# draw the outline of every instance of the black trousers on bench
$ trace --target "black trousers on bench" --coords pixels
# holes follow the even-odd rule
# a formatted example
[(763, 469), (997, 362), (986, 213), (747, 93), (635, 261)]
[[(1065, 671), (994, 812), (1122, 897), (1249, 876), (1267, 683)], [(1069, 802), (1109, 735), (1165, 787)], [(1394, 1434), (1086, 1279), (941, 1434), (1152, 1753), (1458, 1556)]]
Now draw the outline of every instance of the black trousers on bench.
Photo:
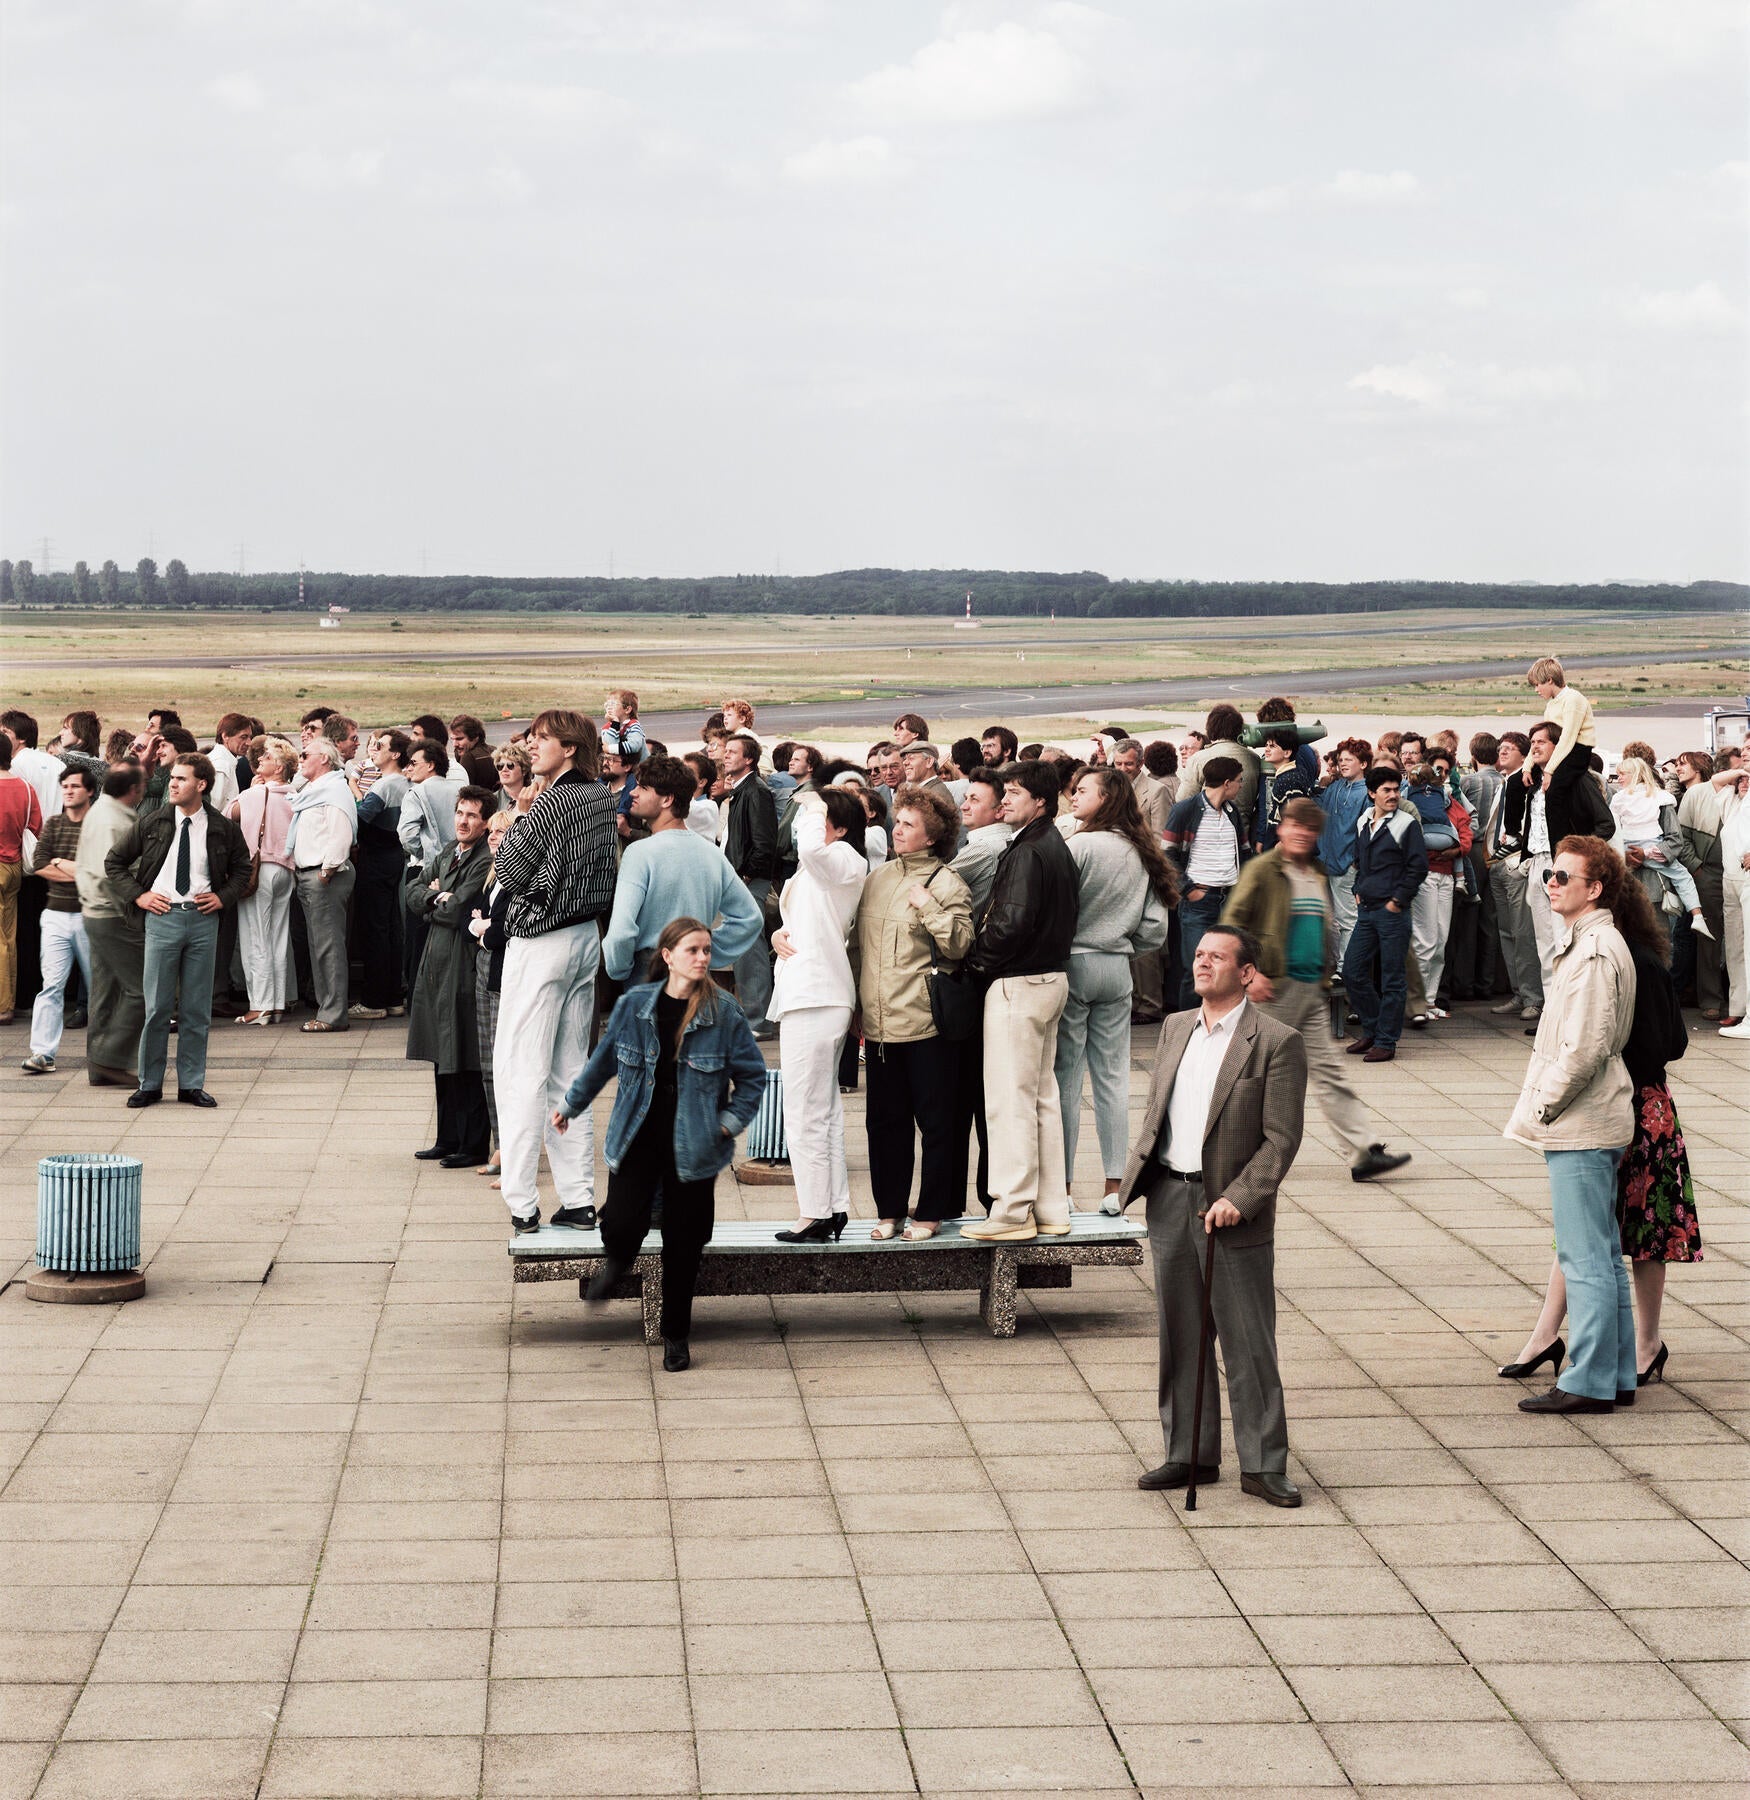
[(679, 1179), (674, 1160), (672, 1109), (662, 1118), (655, 1104), (618, 1171), (611, 1171), (606, 1202), (599, 1219), (605, 1256), (614, 1264), (630, 1265), (638, 1255), (650, 1225), (651, 1208), (659, 1188), (663, 1196), (661, 1278), (661, 1334), (665, 1339), (684, 1340), (690, 1336), (692, 1305), (702, 1253), (713, 1232), (715, 1177), (685, 1183)]
[(960, 1116), (960, 1062), (964, 1046), (932, 1038), (908, 1043), (867, 1043), (865, 1065), (867, 1080), (866, 1122), (873, 1196), (882, 1219), (903, 1219), (908, 1211), (917, 1135), (922, 1138), (922, 1170), (915, 1216), (921, 1221), (939, 1221), (961, 1215), (965, 1207), (968, 1121)]

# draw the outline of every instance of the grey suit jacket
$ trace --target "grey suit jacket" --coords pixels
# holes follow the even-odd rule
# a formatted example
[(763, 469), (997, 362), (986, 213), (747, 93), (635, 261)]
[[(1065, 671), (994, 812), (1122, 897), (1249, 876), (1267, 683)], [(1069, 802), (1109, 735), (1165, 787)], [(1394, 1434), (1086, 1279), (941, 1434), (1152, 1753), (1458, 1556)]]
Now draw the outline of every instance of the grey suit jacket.
[[(1237, 1247), (1273, 1240), (1277, 1191), (1297, 1155), (1302, 1138), (1308, 1069), (1304, 1043), (1299, 1034), (1248, 1004), (1219, 1070), (1210, 1104), (1202, 1153), (1204, 1205), (1224, 1197), (1240, 1211), (1243, 1222), (1224, 1231), (1223, 1241)], [(1121, 1210), (1147, 1191), (1177, 1069), (1200, 1013), (1198, 1007), (1171, 1015), (1163, 1025), (1143, 1122), (1131, 1152), (1120, 1193)]]

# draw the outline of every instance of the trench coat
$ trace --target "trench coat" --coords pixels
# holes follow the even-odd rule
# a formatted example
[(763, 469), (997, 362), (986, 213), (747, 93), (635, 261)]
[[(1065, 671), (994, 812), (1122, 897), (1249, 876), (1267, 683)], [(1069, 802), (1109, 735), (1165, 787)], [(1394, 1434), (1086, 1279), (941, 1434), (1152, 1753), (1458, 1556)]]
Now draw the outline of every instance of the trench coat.
[[(480, 1057), (475, 1007), (475, 973), (476, 941), (466, 928), (473, 910), (481, 899), (490, 866), (489, 846), (483, 837), (462, 854), (461, 865), (452, 868), (458, 847), (446, 847), (417, 870), (410, 870), (403, 882), (403, 900), (409, 915), (426, 918), (430, 927), (410, 1003), (406, 1058), (431, 1063), (439, 1075), (480, 1069)], [(442, 882), (439, 891), (429, 887), (434, 878)], [(451, 897), (440, 902), (435, 897), (440, 890)]]

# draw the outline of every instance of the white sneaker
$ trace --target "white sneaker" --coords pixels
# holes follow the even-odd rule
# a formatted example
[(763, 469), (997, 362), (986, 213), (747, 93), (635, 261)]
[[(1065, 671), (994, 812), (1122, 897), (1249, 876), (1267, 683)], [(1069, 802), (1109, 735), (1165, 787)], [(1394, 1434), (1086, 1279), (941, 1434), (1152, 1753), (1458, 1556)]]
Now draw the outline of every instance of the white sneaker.
[(1520, 1002), (1515, 998), (1510, 998), (1491, 1007), (1490, 1011), (1492, 1015), (1501, 1016), (1517, 1013), (1520, 1009)]
[[(1114, 1217), (1120, 1216), (1120, 1200), (1118, 1195), (1108, 1195), (1103, 1198), (1099, 1211), (1104, 1215)], [(1750, 1035), (1749, 1031), (1744, 1035)]]
[(1537, 1021), (1541, 1016), (1542, 1006), (1525, 1006), (1520, 1013), (1520, 1017), (1527, 1022)]
[(1734, 1039), (1750, 1039), (1750, 1018), (1736, 1025), (1719, 1028), (1718, 1035)]

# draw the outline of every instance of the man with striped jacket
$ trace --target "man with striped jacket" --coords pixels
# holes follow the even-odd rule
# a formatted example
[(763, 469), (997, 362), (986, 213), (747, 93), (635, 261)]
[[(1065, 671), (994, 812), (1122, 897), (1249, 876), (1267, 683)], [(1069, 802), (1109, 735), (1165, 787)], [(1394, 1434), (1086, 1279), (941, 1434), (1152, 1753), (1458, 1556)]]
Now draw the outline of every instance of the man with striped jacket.
[(586, 1056), (600, 957), (600, 920), (610, 907), (614, 887), (616, 833), (609, 794), (599, 780), (599, 738), (594, 722), (579, 712), (551, 708), (534, 719), (531, 734), (531, 768), (544, 785), (532, 802), (526, 790), (494, 860), (494, 880), (506, 895), (506, 945), (492, 1070), (499, 1117), (502, 1192), (518, 1233), (540, 1224), (536, 1174), (544, 1141), (560, 1202), (551, 1223), (589, 1228), (595, 1221), (593, 1136), (587, 1112), (562, 1136), (549, 1123)]

